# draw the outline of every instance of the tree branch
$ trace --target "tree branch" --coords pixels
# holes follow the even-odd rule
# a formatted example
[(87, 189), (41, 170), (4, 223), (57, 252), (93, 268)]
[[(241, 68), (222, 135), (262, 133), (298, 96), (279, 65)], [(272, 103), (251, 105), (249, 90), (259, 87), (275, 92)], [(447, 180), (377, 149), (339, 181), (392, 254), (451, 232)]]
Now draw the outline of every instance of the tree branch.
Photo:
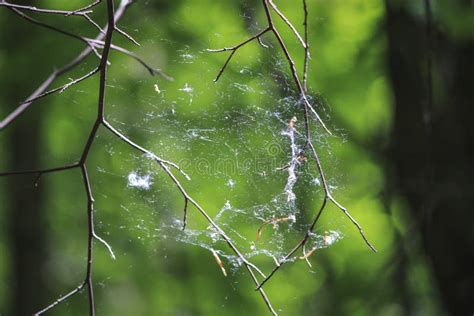
[(72, 15), (77, 16), (83, 16), (86, 14), (94, 12), (89, 10), (88, 11), (80, 10), (73, 11), (59, 10), (45, 9), (39, 8), (32, 6), (23, 5), (15, 4), (4, 1), (0, 1), (0, 7), (4, 7), (13, 8), (30, 11), (36, 13), (41, 13), (57, 15), (61, 15), (68, 16)]
[(228, 48), (216, 49), (207, 49), (208, 52), (220, 52), (231, 51), (231, 52), (224, 64), (221, 68), (218, 74), (214, 80), (214, 82), (217, 82), (223, 73), (233, 56), (238, 49), (242, 47), (246, 44), (256, 39), (261, 39), (259, 38), (271, 29), (268, 27), (255, 35), (245, 40), (238, 44)]
[[(72, 70), (79, 65), (86, 59), (89, 54), (93, 52), (92, 47), (87, 47), (76, 57), (68, 63), (62, 67), (54, 70), (48, 77), (27, 99), (34, 99), (38, 96), (44, 93), (53, 82), (58, 78)], [(33, 102), (22, 102), (18, 107), (3, 119), (0, 123), (0, 131), (8, 126), (33, 104)], [(115, 21), (120, 20), (126, 10), (133, 2), (132, 0), (122, 0), (115, 14)], [(105, 33), (103, 30), (96, 38), (96, 40), (101, 40), (105, 37)]]

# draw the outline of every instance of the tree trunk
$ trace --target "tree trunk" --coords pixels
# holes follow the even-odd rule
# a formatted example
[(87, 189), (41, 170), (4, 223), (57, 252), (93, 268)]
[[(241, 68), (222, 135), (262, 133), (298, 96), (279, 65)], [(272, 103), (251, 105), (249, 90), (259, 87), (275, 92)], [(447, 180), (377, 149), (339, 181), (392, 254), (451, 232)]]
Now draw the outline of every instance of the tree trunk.
[[(44, 303), (44, 295), (46, 286), (42, 274), (42, 265), (45, 261), (46, 248), (45, 239), (45, 224), (44, 203), (42, 186), (34, 187), (35, 175), (31, 176), (14, 176), (5, 178), (5, 193), (8, 198), (8, 205), (2, 205), (6, 208), (7, 234), (10, 254), (9, 258), (10, 270), (9, 279), (11, 292), (8, 315), (30, 315), (40, 309)], [(2, 83), (4, 94), (1, 99), (3, 103), (2, 107), (7, 110), (13, 110), (28, 93), (32, 91), (42, 73), (36, 73), (38, 69), (45, 68), (37, 65), (37, 59), (31, 57), (31, 41), (38, 33), (27, 23), (22, 23), (19, 18), (3, 10), (5, 15), (4, 23), (1, 47), (5, 53), (8, 61), (1, 70), (9, 75), (7, 79)], [(2, 131), (2, 138), (8, 137), (9, 143), (5, 157), (8, 156), (10, 163), (3, 166), (6, 170), (22, 170), (40, 167), (40, 127), (41, 118), (39, 114), (35, 115), (28, 113)], [(8, 24), (17, 25), (9, 29)]]
[[(399, 193), (405, 197), (409, 205), (414, 225), (418, 228), (425, 253), (430, 262), (446, 309), (453, 315), (471, 315), (474, 310), (474, 218), (473, 214), (474, 196), (474, 159), (473, 86), (472, 82), (474, 49), (474, 39), (457, 40), (435, 27), (427, 27), (426, 22), (410, 14), (406, 8), (387, 0), (387, 27), (389, 43), (389, 64), (395, 100), (394, 123), (390, 149), (395, 172), (395, 184)], [(431, 55), (432, 59), (434, 97), (431, 102), (428, 68)], [(467, 0), (464, 9), (469, 10), (470, 6)]]

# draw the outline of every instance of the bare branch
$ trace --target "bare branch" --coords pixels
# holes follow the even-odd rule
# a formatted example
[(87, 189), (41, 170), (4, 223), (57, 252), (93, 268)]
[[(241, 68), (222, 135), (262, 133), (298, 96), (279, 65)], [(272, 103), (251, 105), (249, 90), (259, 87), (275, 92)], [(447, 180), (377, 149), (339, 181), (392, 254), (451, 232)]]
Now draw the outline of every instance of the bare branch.
[[(238, 257), (244, 265), (249, 273), (254, 283), (257, 285), (259, 284), (257, 279), (253, 271), (254, 265), (249, 262), (240, 252), (236, 247), (230, 238), (226, 234), (214, 221), (207, 213), (187, 192), (173, 174), (167, 166), (163, 162), (158, 162), (159, 164), (165, 172), (171, 179), (183, 196), (185, 198), (197, 209), (208, 222), (214, 230), (218, 233), (231, 249)], [(259, 288), (258, 290), (260, 293), (272, 315), (278, 315), (273, 308), (272, 305), (263, 289)]]
[(88, 173), (86, 165), (83, 162), (81, 165), (81, 170), (86, 193), (87, 197), (87, 207), (88, 229), (87, 256), (86, 275), (85, 282), (87, 286), (88, 293), (89, 309), (89, 313), (91, 316), (95, 315), (95, 304), (93, 286), (92, 272), (93, 268), (93, 250), (94, 228), (94, 221), (93, 217), (94, 213), (93, 206), (94, 201), (93, 197)]
[(277, 14), (288, 26), (292, 31), (305, 50), (307, 49), (307, 42), (303, 40), (301, 36), (298, 32), (297, 30), (284, 14), (283, 14), (273, 2), (274, 1), (269, 0), (269, 4), (270, 4), (272, 8)]
[(90, 18), (88, 14), (84, 14), (84, 18), (90, 23), (97, 29), (98, 29), (100, 33), (102, 33), (105, 37), (105, 31), (91, 18)]
[(227, 273), (223, 264), (217, 252), (213, 249), (211, 249), (211, 251), (216, 261), (222, 272), (225, 277), (227, 277)]
[(112, 259), (115, 260), (116, 258), (116, 257), (111, 246), (103, 239), (100, 237), (94, 232), (93, 235), (93, 237), (103, 244), (107, 249)]
[(38, 95), (33, 98), (25, 100), (20, 104), (24, 104), (31, 103), (49, 95), (53, 94), (57, 92), (61, 93), (63, 92), (70, 87), (94, 75), (98, 72), (99, 72), (99, 67), (97, 67), (91, 71), (80, 78), (74, 79), (68, 83), (56, 88), (49, 90)]
[[(45, 92), (52, 83), (59, 77), (70, 71), (82, 63), (89, 54), (92, 53), (92, 49), (88, 47), (77, 56), (68, 63), (62, 67), (58, 69), (53, 71), (48, 77), (27, 99), (35, 99), (39, 95)], [(33, 104), (32, 102), (22, 102), (19, 106), (0, 122), (0, 131), (8, 126)], [(133, 2), (129, 0), (122, 0), (115, 14), (115, 21), (119, 20), (123, 15), (125, 11)], [(96, 38), (96, 40), (101, 40), (105, 37), (105, 33), (103, 30)]]
[(308, 35), (308, 11), (307, 0), (303, 0), (304, 22), (303, 20), (304, 32), (305, 53), (304, 57), (303, 76), (303, 88), (305, 93), (307, 93), (308, 89), (307, 87), (308, 71), (310, 56), (309, 40)]
[[(97, 24), (88, 14), (93, 12), (90, 10), (83, 10), (84, 8), (77, 10), (72, 11), (58, 10), (43, 9), (32, 6), (21, 5), (17, 4), (10, 3), (2, 0), (0, 3), (0, 7), (4, 6), (3, 7), (25, 11), (29, 11), (35, 13), (39, 13), (57, 15), (71, 16), (72, 15), (76, 16), (80, 16), (86, 19), (90, 23), (94, 26), (100, 29), (100, 28)], [(88, 6), (88, 8), (92, 8), (94, 6)], [(93, 5), (95, 5), (101, 1), (99, 1)]]
[(168, 165), (172, 167), (178, 171), (188, 180), (190, 180), (190, 177), (176, 164), (170, 161), (166, 160), (163, 159), (159, 157), (152, 152), (138, 145), (121, 133), (111, 125), (108, 121), (104, 120), (102, 123), (105, 127), (120, 139), (132, 147), (146, 155), (148, 157), (158, 162), (158, 163), (162, 163)]
[(312, 268), (312, 265), (308, 258), (314, 253), (315, 249), (310, 250), (307, 254), (305, 245), (303, 245), (303, 256), (299, 258), (302, 260), (305, 260), (309, 267)]
[(10, 10), (24, 19), (32, 23), (51, 30), (79, 40), (87, 44), (92, 50), (96, 56), (100, 59), (101, 57), (94, 46), (89, 42), (87, 38), (77, 35), (48, 24), (42, 22), (31, 17), (27, 15), (21, 11), (15, 8), (9, 8)]
[(373, 252), (377, 252), (376, 248), (372, 245), (366, 236), (360, 224), (355, 220), (344, 206), (343, 206), (338, 202), (330, 195), (329, 197), (330, 201), (340, 209), (358, 229), (361, 236), (367, 245)]
[(214, 80), (214, 82), (217, 82), (220, 78), (226, 68), (236, 51), (237, 50), (232, 50), (225, 62), (221, 68), (218, 74)]
[(184, 201), (183, 219), (183, 225), (182, 230), (185, 230), (187, 225), (187, 215), (188, 203), (188, 199), (185, 198)]
[(85, 14), (92, 13), (92, 11), (71, 11), (59, 10), (45, 9), (39, 8), (32, 6), (28, 6), (24, 5), (14, 4), (4, 1), (0, 1), (0, 7), (16, 8), (18, 9), (30, 11), (36, 13), (41, 13), (59, 15), (63, 15), (67, 16), (71, 15), (80, 16), (84, 16)]
[(264, 48), (269, 48), (269, 46), (264, 43), (263, 42), (261, 37), (260, 35), (257, 39), (259, 44)]
[[(87, 38), (87, 37), (80, 36), (42, 22), (31, 17), (25, 14), (19, 10), (15, 8), (9, 8), (16, 14), (30, 22), (43, 27), (65, 35), (74, 38), (83, 42), (87, 44), (98, 58), (101, 59), (101, 56), (96, 49), (96, 46), (103, 49), (104, 42), (100, 40)], [(160, 74), (165, 80), (173, 80), (173, 78), (169, 76), (159, 69), (155, 69), (150, 66), (141, 58), (137, 55), (119, 46), (112, 44), (111, 47), (115, 50), (120, 52), (136, 60), (148, 70), (151, 75)], [(124, 34), (125, 37), (129, 35), (120, 30), (119, 33)], [(31, 99), (24, 102), (32, 101)], [(132, 37), (129, 38), (134, 41)], [(38, 96), (39, 98), (43, 96)], [(138, 46), (140, 46), (137, 42)]]
[(84, 12), (89, 10), (96, 6), (96, 5), (100, 4), (102, 0), (97, 0), (92, 3), (82, 8), (78, 9), (75, 10), (71, 12), (72, 13), (67, 15), (70, 15), (76, 13)]
[(260, 38), (261, 36), (270, 30), (270, 28), (266, 28), (255, 35), (245, 40), (234, 46), (228, 48), (216, 49), (207, 49), (208, 52), (220, 52), (231, 51), (231, 52), (223, 66), (221, 68), (218, 74), (214, 80), (214, 82), (217, 82), (223, 73), (233, 56), (237, 50), (246, 44), (256, 39), (258, 39), (260, 44), (261, 43)]
[[(147, 64), (144, 60), (134, 53), (126, 49), (121, 47), (114, 44), (111, 44), (111, 49), (122, 53), (134, 59), (147, 69), (147, 70), (152, 76), (156, 74), (157, 74), (164, 78), (165, 80), (172, 81), (174, 80), (174, 78), (168, 75), (160, 69), (154, 68)], [(91, 39), (87, 39), (96, 46), (100, 48), (104, 47), (103, 46), (103, 41)]]
[(0, 172), (0, 177), (7, 176), (17, 175), (38, 174), (43, 174), (57, 172), (63, 171), (76, 168), (80, 166), (79, 165), (78, 163), (76, 163), (59, 167), (58, 167), (46, 169), (37, 169), (20, 171), (16, 171)]
[[(96, 49), (96, 46), (103, 48), (105, 42), (95, 39), (91, 39), (68, 32), (35, 19), (27, 15), (15, 8), (9, 8), (16, 14), (30, 22), (40, 26), (79, 40), (87, 44), (95, 55), (100, 59), (101, 56)], [(21, 105), (28, 104), (49, 95), (57, 92), (61, 93), (71, 86), (94, 75), (100, 69), (96, 68), (94, 70), (82, 77), (62, 86), (42, 93), (26, 100), (21, 103)], [(151, 75), (158, 74), (167, 80), (172, 80), (174, 79), (159, 69), (152, 68), (145, 61), (135, 54), (119, 46), (111, 44), (111, 48), (120, 52), (136, 60), (148, 70)]]
[[(87, 286), (89, 306), (89, 315), (95, 316), (95, 301), (94, 297), (92, 273), (93, 267), (93, 241), (96, 239), (103, 243), (110, 252), (112, 257), (116, 258), (109, 244), (95, 233), (94, 226), (94, 203), (94, 199), (92, 193), (91, 185), (86, 165), (86, 161), (88, 156), (89, 151), (96, 137), (97, 132), (104, 115), (105, 87), (106, 87), (107, 63), (114, 30), (115, 21), (114, 12), (114, 0), (107, 0), (107, 7), (108, 27), (106, 32), (102, 57), (100, 64), (95, 72), (100, 71), (99, 88), (98, 113), (97, 119), (92, 129), (83, 151), (78, 167), (81, 169), (82, 177), (87, 198), (88, 237), (87, 248), (87, 256), (86, 275), (84, 283), (75, 290), (69, 293), (68, 297), (58, 300), (38, 313), (41, 314), (53, 308), (71, 296), (80, 291), (83, 287)], [(122, 1), (121, 5), (125, 5), (125, 1)]]
[(116, 31), (120, 34), (125, 37), (129, 40), (134, 44), (140, 47), (141, 45), (130, 35), (121, 29), (117, 27), (115, 27)]
[(86, 282), (82, 282), (80, 285), (65, 295), (61, 297), (55, 301), (51, 304), (34, 314), (35, 316), (39, 316), (44, 314), (55, 307), (68, 299), (78, 293), (83, 289), (86, 284)]

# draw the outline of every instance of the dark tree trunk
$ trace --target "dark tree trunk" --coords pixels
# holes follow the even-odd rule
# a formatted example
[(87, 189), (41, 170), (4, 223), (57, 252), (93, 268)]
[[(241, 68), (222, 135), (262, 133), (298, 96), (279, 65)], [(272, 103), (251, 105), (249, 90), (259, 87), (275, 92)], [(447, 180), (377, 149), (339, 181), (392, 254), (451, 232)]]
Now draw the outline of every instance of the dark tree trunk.
[[(30, 315), (40, 309), (44, 296), (46, 286), (42, 274), (42, 266), (45, 261), (45, 220), (43, 212), (43, 195), (41, 187), (35, 188), (33, 184), (35, 179), (29, 175), (20, 177), (12, 177), (8, 180), (7, 193), (10, 197), (9, 214), (9, 233), (11, 248), (12, 286), (13, 294), (11, 302), (11, 315)], [(11, 166), (12, 170), (18, 170), (25, 167), (25, 157), (29, 157), (28, 161), (32, 163), (32, 157), (38, 157), (37, 141), (33, 135), (37, 134), (37, 124), (32, 123), (29, 129), (15, 130), (12, 134), (14, 140), (11, 149), (12, 162)], [(30, 144), (27, 150), (25, 144)]]
[[(414, 224), (418, 229), (426, 256), (431, 264), (445, 308), (453, 315), (472, 315), (474, 308), (474, 169), (473, 74), (474, 42), (472, 38), (457, 40), (435, 27), (427, 28), (426, 21), (410, 14), (406, 8), (387, 0), (387, 27), (389, 43), (389, 64), (395, 100), (394, 125), (390, 147), (397, 191), (405, 197), (409, 205)], [(433, 101), (430, 101), (428, 67), (428, 57), (433, 56)], [(465, 9), (470, 10), (470, 3), (466, 0)], [(431, 33), (431, 40), (427, 42), (427, 35)]]
[[(34, 187), (35, 175), (31, 176), (17, 176), (4, 178), (5, 191), (9, 204), (0, 206), (6, 208), (7, 230), (7, 236), (9, 240), (10, 264), (9, 285), (11, 296), (9, 300), (9, 310), (8, 315), (30, 315), (40, 309), (44, 303), (45, 281), (42, 275), (42, 265), (45, 261), (46, 248), (45, 239), (45, 219), (42, 186)], [(42, 68), (37, 66), (38, 60), (31, 57), (31, 40), (35, 37), (36, 30), (26, 23), (21, 23), (19, 18), (3, 10), (5, 15), (4, 26), (9, 24), (16, 25), (14, 28), (2, 27), (2, 42), (0, 47), (6, 54), (6, 60), (10, 60), (1, 70), (9, 74), (8, 79), (1, 83), (5, 92), (0, 99), (5, 113), (9, 110), (13, 110), (27, 94), (35, 89), (34, 84), (38, 82), (37, 78), (42, 75), (36, 71)], [(3, 141), (8, 137), (8, 147), (4, 157), (8, 156), (10, 163), (2, 167), (8, 170), (22, 170), (40, 167), (40, 125), (41, 119), (38, 114), (34, 115), (28, 113), (1, 132)]]

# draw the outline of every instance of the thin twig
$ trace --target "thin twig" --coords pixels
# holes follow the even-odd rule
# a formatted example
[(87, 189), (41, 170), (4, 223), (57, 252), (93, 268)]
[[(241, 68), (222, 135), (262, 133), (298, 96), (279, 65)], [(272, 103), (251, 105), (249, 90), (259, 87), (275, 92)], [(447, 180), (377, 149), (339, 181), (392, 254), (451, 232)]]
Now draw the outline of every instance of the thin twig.
[(211, 248), (211, 251), (216, 261), (222, 272), (225, 277), (227, 277), (227, 273), (223, 264), (218, 254), (215, 250)]
[[(152, 76), (157, 74), (164, 78), (165, 80), (172, 81), (175, 79), (164, 72), (160, 69), (154, 68), (149, 65), (140, 57), (134, 53), (122, 47), (112, 44), (110, 48), (114, 50), (124, 54), (134, 59), (147, 69), (147, 70)], [(88, 39), (92, 44), (101, 48), (103, 47), (103, 41), (91, 39)]]
[[(52, 83), (58, 78), (67, 73), (82, 63), (92, 51), (91, 47), (87, 47), (77, 56), (68, 63), (62, 67), (54, 70), (47, 78), (27, 99), (35, 99), (39, 95), (45, 92)], [(19, 106), (4, 118), (0, 123), (0, 131), (7, 127), (14, 121), (26, 110), (34, 103), (32, 102), (22, 102)], [(122, 0), (115, 14), (115, 20), (118, 21), (123, 15), (125, 11), (134, 1), (128, 0)], [(96, 40), (102, 40), (105, 36), (105, 32), (102, 30), (96, 38)]]
[(87, 38), (69, 32), (43, 22), (33, 18), (27, 15), (18, 9), (11, 7), (9, 7), (10, 10), (24, 19), (32, 23), (51, 30), (79, 40), (87, 44), (92, 50), (96, 56), (100, 59), (101, 57), (94, 46), (94, 45), (91, 44)]
[[(35, 24), (46, 28), (65, 35), (79, 40), (87, 44), (100, 59), (101, 55), (97, 52), (96, 47), (103, 48), (104, 42), (96, 39), (91, 39), (71, 33), (32, 18), (15, 8), (10, 8), (12, 11), (28, 21)], [(111, 47), (115, 50), (120, 52), (136, 60), (148, 70), (151, 75), (159, 74), (160, 75), (167, 80), (172, 80), (174, 79), (160, 70), (150, 67), (145, 61), (135, 54), (119, 46), (112, 44)], [(84, 76), (62, 86), (45, 92), (31, 99), (25, 100), (22, 104), (33, 102), (56, 92), (62, 92), (73, 85), (94, 75), (100, 69), (96, 68)]]
[[(15, 8), (8, 8), (16, 14), (28, 21), (32, 23), (51, 30), (76, 39), (81, 41), (88, 45), (99, 59), (101, 59), (101, 55), (99, 53), (96, 49), (96, 45), (99, 48), (103, 48), (104, 42), (96, 39), (92, 39), (71, 33), (33, 18), (25, 14), (19, 10)], [(112, 44), (111, 47), (112, 49), (122, 53), (134, 59), (147, 69), (151, 75), (158, 74), (167, 80), (172, 80), (174, 79), (159, 69), (156, 69), (148, 65), (144, 60), (134, 53), (127, 50), (119, 46)], [(45, 96), (52, 93), (58, 91), (62, 90), (58, 89), (45, 94)], [(23, 102), (27, 103), (38, 99), (30, 99)], [(124, 36), (128, 36), (129, 35), (123, 32)], [(44, 96), (37, 96), (40, 98)], [(100, 31), (102, 29), (99, 27)], [(134, 41), (132, 37), (131, 40)]]
[(306, 250), (305, 246), (307, 245), (303, 245), (303, 256), (299, 258), (302, 260), (305, 260), (309, 267), (312, 268), (312, 265), (308, 258), (312, 255), (315, 250), (316, 249), (309, 250), (311, 251), (307, 253)]
[(308, 35), (308, 11), (307, 0), (303, 0), (304, 22), (303, 20), (304, 32), (305, 53), (304, 56), (303, 77), (303, 88), (305, 93), (308, 93), (307, 82), (308, 76), (308, 72), (310, 56), (309, 38)]
[(19, 175), (36, 174), (43, 174), (56, 172), (63, 171), (76, 168), (80, 166), (79, 165), (78, 163), (76, 163), (59, 167), (58, 167), (46, 169), (37, 169), (20, 171), (16, 171), (0, 172), (0, 177), (5, 176)]
[(91, 77), (97, 73), (99, 72), (99, 67), (96, 67), (88, 73), (76, 79), (74, 79), (68, 83), (53, 89), (49, 90), (38, 95), (33, 98), (28, 99), (22, 102), (21, 105), (31, 103), (47, 96), (58, 92), (61, 93), (63, 92), (70, 87), (78, 83)]
[(188, 203), (188, 199), (185, 198), (184, 201), (183, 219), (183, 225), (182, 230), (184, 231), (186, 229), (187, 223), (187, 215)]
[(257, 231), (257, 235), (256, 239), (257, 241), (260, 240), (263, 228), (268, 225), (271, 224), (275, 225), (276, 224), (278, 223), (291, 221), (294, 220), (290, 217), (285, 217), (281, 218), (272, 218), (263, 222), (259, 227)]
[(87, 255), (86, 276), (85, 282), (87, 286), (88, 294), (89, 308), (89, 312), (90, 316), (95, 316), (95, 303), (93, 287), (93, 280), (92, 276), (93, 266), (93, 250), (94, 228), (94, 221), (93, 217), (94, 213), (93, 205), (94, 201), (91, 188), (88, 172), (85, 163), (81, 163), (81, 170), (86, 193), (87, 197), (87, 207), (88, 229)]
[(88, 14), (84, 14), (84, 18), (90, 23), (97, 29), (98, 29), (100, 33), (102, 33), (105, 37), (105, 31), (91, 18), (90, 17)]
[(426, 128), (428, 133), (432, 132), (431, 131), (431, 113), (433, 109), (433, 74), (432, 65), (434, 56), (432, 38), (433, 19), (432, 12), (432, 7), (431, 0), (424, 0), (424, 4), (426, 23), (425, 34), (426, 32), (426, 49), (427, 53), (426, 60), (426, 79), (427, 99), (424, 105), (424, 116)]
[(176, 164), (170, 161), (162, 159), (152, 152), (137, 144), (124, 135), (115, 128), (107, 121), (105, 119), (101, 122), (107, 129), (120, 139), (132, 147), (146, 155), (148, 157), (156, 161), (156, 162), (171, 166), (178, 171), (188, 180), (190, 180), (189, 175)]
[[(71, 14), (73, 13), (77, 13), (87, 11), (91, 9), (97, 5), (101, 3), (102, 0), (97, 0), (88, 5), (79, 9), (74, 10)], [(70, 15), (69, 13), (68, 15)]]
[(96, 239), (104, 245), (108, 251), (112, 259), (115, 260), (116, 258), (116, 257), (114, 253), (112, 248), (109, 243), (108, 243), (103, 239), (99, 236), (98, 236), (96, 232), (94, 230), (93, 237)]
[(39, 316), (54, 308), (55, 307), (68, 299), (81, 291), (87, 283), (88, 282), (84, 281), (77, 287), (68, 293), (66, 295), (62, 296), (52, 303), (34, 314), (35, 316)]
[[(55, 10), (38, 8), (33, 6), (22, 5), (10, 3), (5, 1), (0, 1), (0, 7), (4, 7), (12, 9), (16, 9), (24, 11), (29, 11), (34, 13), (38, 13), (56, 15), (71, 16), (71, 15), (75, 16), (79, 16), (84, 18), (95, 27), (98, 27), (97, 23), (87, 14), (94, 12), (90, 10), (83, 10), (84, 8), (77, 10), (70, 11), (62, 10)], [(92, 8), (92, 6), (89, 7)]]
[(129, 40), (134, 44), (140, 47), (141, 45), (130, 35), (121, 29), (117, 27), (116, 26), (116, 31), (120, 34), (125, 37)]
[(298, 75), (295, 63), (288, 50), (279, 32), (274, 25), (274, 23), (270, 13), (269, 5), (269, 0), (262, 0), (268, 23), (270, 28), (278, 42), (290, 67), (290, 70), (299, 94), (305, 106), (311, 109), (316, 118), (329, 135), (333, 135), (326, 126), (323, 121), (318, 114), (314, 109), (308, 100), (308, 99)]
[(266, 28), (253, 36), (243, 41), (238, 44), (228, 48), (216, 49), (207, 49), (208, 52), (222, 52), (231, 51), (231, 52), (224, 64), (221, 68), (218, 74), (214, 80), (214, 82), (217, 82), (223, 73), (233, 56), (237, 50), (246, 44), (256, 39), (260, 41), (260, 37), (267, 32), (270, 31), (270, 28)]
[(58, 15), (62, 15), (69, 16), (69, 15), (82, 16), (89, 13), (92, 13), (92, 11), (73, 11), (59, 10), (45, 9), (39, 8), (32, 6), (23, 5), (15, 4), (4, 1), (0, 1), (0, 6), (2, 6), (12, 8), (16, 8), (18, 9), (30, 11), (36, 13), (41, 13)]
[(307, 49), (307, 41), (303, 40), (301, 36), (297, 30), (289, 20), (278, 8), (273, 2), (274, 1), (269, 0), (269, 4), (270, 4), (272, 8), (277, 14), (287, 25), (292, 31), (305, 50)]

